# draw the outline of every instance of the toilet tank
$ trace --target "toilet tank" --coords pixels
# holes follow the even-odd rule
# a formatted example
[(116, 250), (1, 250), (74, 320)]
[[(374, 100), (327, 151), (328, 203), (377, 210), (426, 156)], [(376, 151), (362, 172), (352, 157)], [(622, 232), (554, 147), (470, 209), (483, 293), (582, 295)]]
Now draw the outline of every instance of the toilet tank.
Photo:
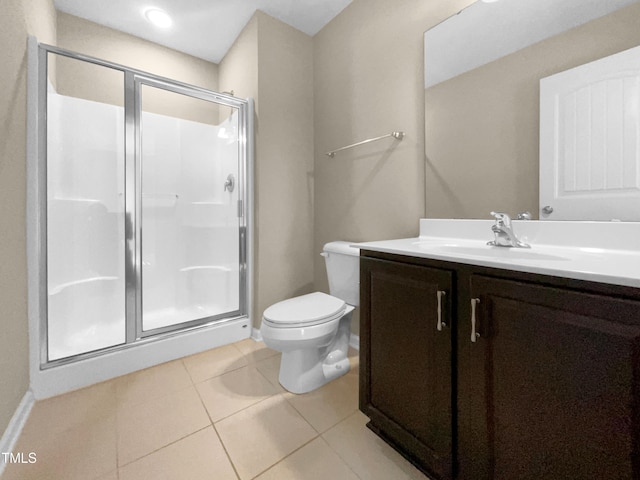
[(360, 251), (358, 248), (349, 246), (353, 242), (339, 241), (334, 241), (324, 245), (322, 255), (325, 259), (327, 273), (329, 284), (330, 294), (343, 300), (350, 305), (357, 306), (359, 303), (359, 255)]

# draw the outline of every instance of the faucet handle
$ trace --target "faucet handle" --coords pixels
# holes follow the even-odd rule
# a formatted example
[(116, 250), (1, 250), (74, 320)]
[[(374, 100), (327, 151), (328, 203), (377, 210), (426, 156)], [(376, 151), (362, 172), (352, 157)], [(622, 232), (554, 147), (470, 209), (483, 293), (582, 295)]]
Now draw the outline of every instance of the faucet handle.
[(508, 227), (509, 226), (511, 225), (511, 219), (509, 215), (505, 213), (495, 212), (493, 211), (489, 213), (495, 218), (496, 222), (497, 223), (501, 223)]

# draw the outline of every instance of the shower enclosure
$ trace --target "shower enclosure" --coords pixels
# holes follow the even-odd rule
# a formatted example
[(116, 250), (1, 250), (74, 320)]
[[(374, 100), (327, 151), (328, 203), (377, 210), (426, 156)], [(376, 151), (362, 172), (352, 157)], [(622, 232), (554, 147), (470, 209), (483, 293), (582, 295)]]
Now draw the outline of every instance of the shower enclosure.
[[(55, 47), (38, 45), (38, 169), (39, 309), (39, 369), (44, 370), (131, 349), (143, 345), (230, 324), (241, 326), (248, 337), (248, 237), (250, 194), (250, 137), (252, 117), (252, 102), (167, 79)], [(163, 360), (178, 356), (175, 350)]]

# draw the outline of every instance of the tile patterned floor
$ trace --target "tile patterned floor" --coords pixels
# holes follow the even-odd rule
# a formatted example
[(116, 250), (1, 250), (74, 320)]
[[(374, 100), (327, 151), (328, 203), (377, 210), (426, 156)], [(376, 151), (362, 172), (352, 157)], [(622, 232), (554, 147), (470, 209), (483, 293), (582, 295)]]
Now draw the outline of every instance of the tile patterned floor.
[(311, 393), (295, 395), (285, 391), (277, 382), (280, 354), (249, 338), (243, 341), (137, 372), (73, 392), (36, 403), (13, 452), (36, 452), (36, 464), (8, 464), (1, 480), (205, 480), (379, 480), (427, 479), (364, 426), (368, 419), (358, 411), (358, 351), (350, 353), (351, 372)]

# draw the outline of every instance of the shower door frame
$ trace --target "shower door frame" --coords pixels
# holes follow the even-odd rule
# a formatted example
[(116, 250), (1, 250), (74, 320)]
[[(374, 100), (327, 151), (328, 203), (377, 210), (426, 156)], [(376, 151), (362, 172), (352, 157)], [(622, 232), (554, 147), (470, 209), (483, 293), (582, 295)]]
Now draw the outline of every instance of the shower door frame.
[[(127, 248), (125, 252), (127, 280), (132, 280), (131, 290), (135, 292), (135, 300), (127, 288), (127, 344), (131, 336), (132, 342), (145, 338), (181, 330), (246, 314), (246, 272), (243, 266), (246, 262), (244, 211), (245, 186), (243, 181), (237, 181), (238, 196), (237, 215), (239, 222), (239, 296), (238, 309), (209, 317), (204, 317), (163, 327), (143, 330), (143, 313), (142, 238), (143, 231), (142, 222), (143, 191), (142, 184), (143, 155), (142, 144), (142, 87), (147, 86), (232, 108), (238, 108), (238, 141), (242, 143), (246, 137), (246, 110), (229, 103), (220, 100), (222, 94), (164, 79), (160, 77), (141, 73), (125, 74), (125, 128), (128, 132), (131, 127), (127, 111), (133, 110), (134, 132), (134, 156), (130, 162), (127, 156), (131, 152), (125, 151), (126, 178), (135, 178), (135, 187), (131, 193), (126, 190), (125, 198), (129, 199), (125, 206), (126, 216), (135, 219), (135, 230), (132, 236), (125, 232), (128, 246), (130, 238), (134, 239), (135, 248)], [(243, 158), (245, 149), (241, 149), (238, 161), (238, 179), (244, 179)], [(133, 108), (127, 108), (127, 100), (133, 103)], [(135, 317), (135, 322), (128, 322), (130, 316)], [(131, 83), (133, 81), (133, 98), (131, 99)], [(129, 323), (135, 323), (135, 329)]]
[[(38, 369), (42, 371), (87, 360), (180, 335), (185, 333), (242, 320), (244, 330), (250, 325), (251, 299), (252, 194), (253, 134), (253, 100), (238, 98), (82, 54), (39, 42), (31, 37), (30, 56), (30, 72), (35, 70), (32, 89), (36, 90), (37, 104), (32, 108), (36, 130), (35, 166), (36, 190), (32, 196), (38, 210), (35, 214), (35, 225), (29, 227), (37, 243), (34, 247), (34, 255), (37, 259), (37, 298), (34, 302), (38, 315)], [(124, 171), (125, 205), (124, 212), (125, 234), (125, 342), (119, 344), (53, 360), (48, 359), (47, 200), (47, 108), (48, 57), (49, 53), (63, 56), (120, 71), (124, 74)], [(239, 309), (219, 315), (197, 319), (147, 331), (142, 329), (142, 248), (141, 211), (142, 207), (141, 172), (141, 85), (146, 85), (237, 109), (238, 115), (238, 203), (237, 207), (239, 251)]]

